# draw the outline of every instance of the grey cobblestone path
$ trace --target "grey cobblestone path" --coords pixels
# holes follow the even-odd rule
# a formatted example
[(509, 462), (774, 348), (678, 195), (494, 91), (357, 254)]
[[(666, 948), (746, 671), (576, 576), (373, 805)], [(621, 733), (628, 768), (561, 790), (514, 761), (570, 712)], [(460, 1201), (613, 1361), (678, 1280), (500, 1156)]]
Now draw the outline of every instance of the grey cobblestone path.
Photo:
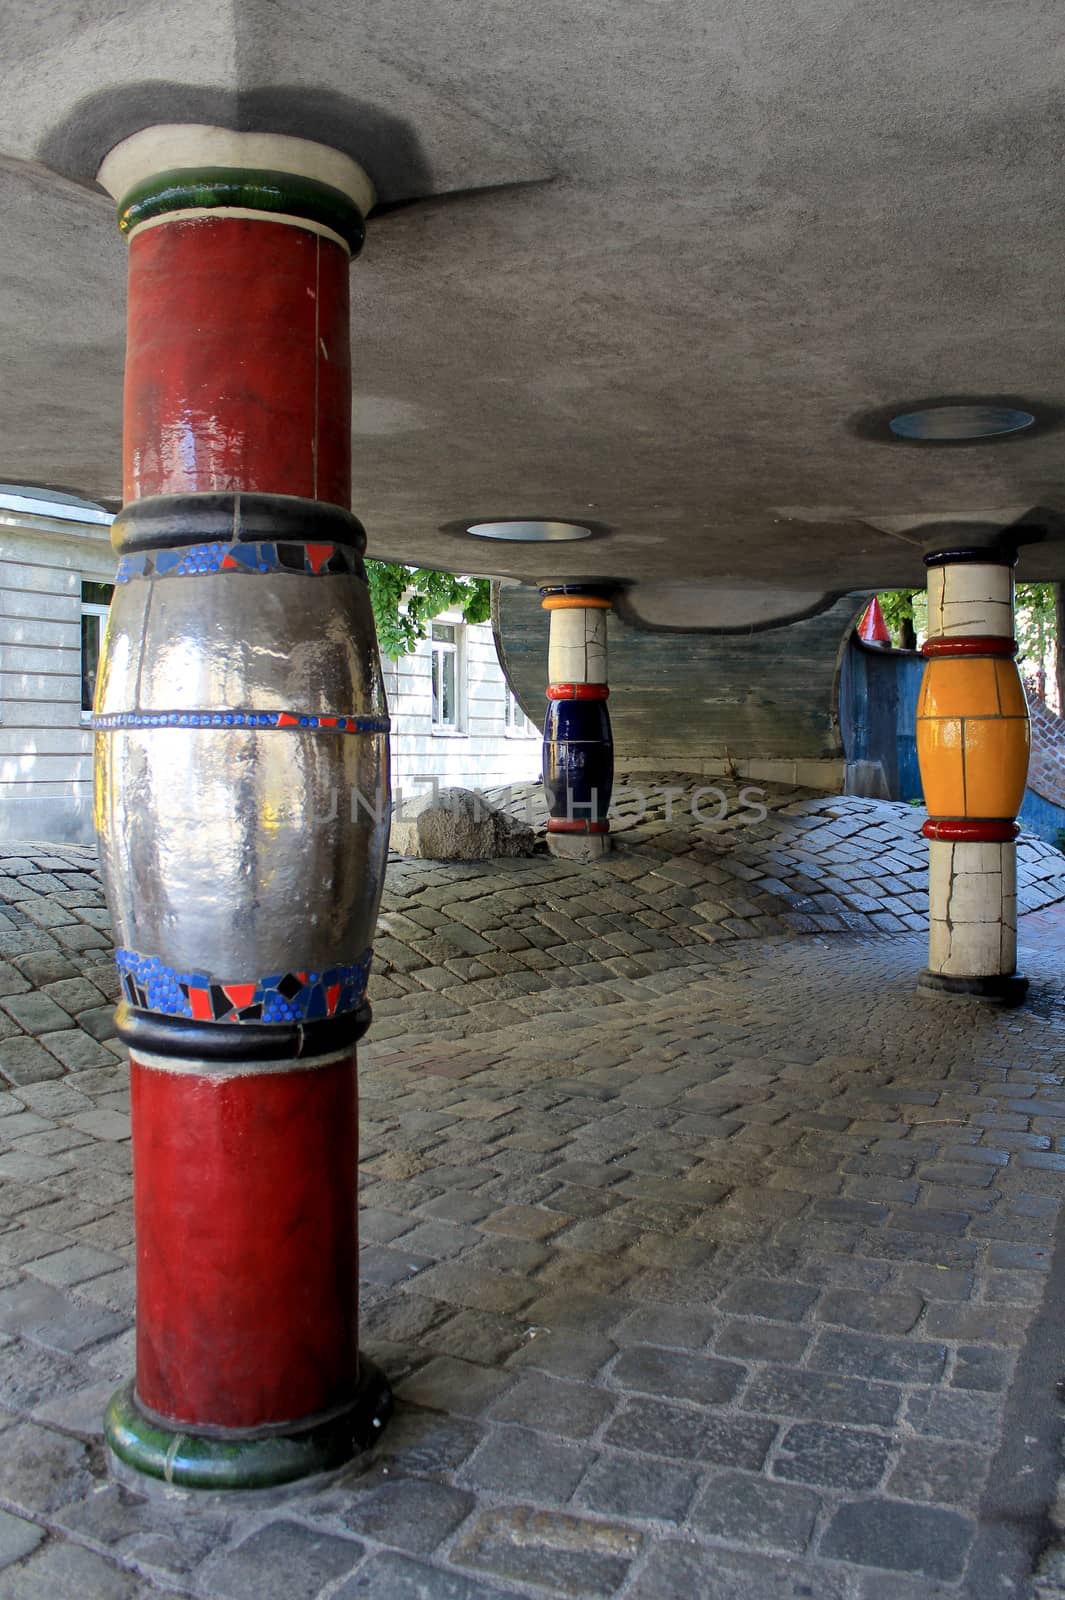
[[(917, 1600), (1022, 1593), (1041, 1545), (1040, 1594), (1056, 1595), (1049, 1453), (1034, 1451), (1040, 1417), (1054, 1419), (1057, 1370), (1030, 1359), (1054, 1301), (1053, 1244), (1065, 1179), (1064, 907), (1025, 918), (1020, 933), (1032, 1000), (1016, 1014), (914, 997), (924, 937), (897, 909), (921, 875), (920, 815), (874, 802), (776, 797), (765, 824), (711, 834), (653, 812), (594, 870), (538, 858), (474, 867), (392, 864), (371, 1037), (362, 1049), (362, 1341), (391, 1374), (400, 1403), (378, 1452), (329, 1482), (267, 1500), (198, 1501), (128, 1492), (105, 1476), (98, 1421), (111, 1387), (132, 1368), (133, 1263), (126, 1074), (109, 1022), (115, 979), (91, 852), (45, 847), (0, 866), (0, 1212), (0, 1598), (149, 1597), (465, 1600), (551, 1595), (626, 1600)], [(1023, 889), (1029, 907), (1065, 897), (1059, 855), (1028, 846)], [(1002, 1449), (1004, 1416), (1012, 1428), (1016, 1491)]]

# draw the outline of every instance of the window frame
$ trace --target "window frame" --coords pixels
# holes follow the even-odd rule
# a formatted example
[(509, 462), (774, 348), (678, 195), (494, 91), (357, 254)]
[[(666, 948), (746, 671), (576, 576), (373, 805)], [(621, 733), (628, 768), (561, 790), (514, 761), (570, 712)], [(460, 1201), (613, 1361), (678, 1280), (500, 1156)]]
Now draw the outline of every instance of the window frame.
[[(447, 738), (465, 737), (467, 733), (466, 630), (463, 621), (451, 620), (446, 614), (430, 623), (429, 647), (430, 665), (430, 715), (432, 736)], [(450, 657), (454, 663), (454, 719), (449, 722), (437, 721), (438, 697), (433, 688), (438, 656), (442, 661)], [(449, 640), (436, 638), (437, 627), (450, 628), (453, 632), (453, 638)], [(444, 667), (440, 667), (441, 683)]]
[[(81, 705), (80, 720), (82, 725), (90, 725), (93, 713), (92, 708), (84, 707), (84, 698), (86, 686), (85, 653), (85, 618), (90, 617), (96, 618), (96, 656), (95, 671), (98, 676), (100, 658), (102, 653), (103, 633), (110, 610), (111, 600), (106, 603), (84, 599), (85, 587), (90, 584), (110, 588), (113, 602), (115, 584), (106, 584), (103, 580), (82, 578), (79, 623), (80, 637), (79, 642), (81, 693)], [(94, 698), (96, 679), (94, 675)]]
[(533, 723), (524, 712), (514, 692), (504, 680), (504, 733), (507, 738), (516, 739), (526, 739), (538, 736), (538, 731)]

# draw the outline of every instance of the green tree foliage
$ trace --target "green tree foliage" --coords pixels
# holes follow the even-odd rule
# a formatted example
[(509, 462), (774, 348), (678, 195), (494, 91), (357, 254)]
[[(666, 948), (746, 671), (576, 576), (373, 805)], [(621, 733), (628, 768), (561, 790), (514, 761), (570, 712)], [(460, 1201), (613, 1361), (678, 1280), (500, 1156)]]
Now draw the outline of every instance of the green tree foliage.
[(927, 598), (925, 589), (905, 589), (880, 593), (878, 597), (883, 615), (894, 645), (912, 648), (916, 637), (924, 633), (927, 627)]
[(393, 658), (412, 652), (419, 641), (427, 637), (431, 620), (449, 609), (461, 609), (465, 622), (472, 624), (488, 620), (491, 608), (490, 580), (482, 578), (469, 579), (427, 569), (367, 560), (366, 566), (371, 602), (382, 652)]
[[(1019, 648), (1019, 664), (1024, 675), (1044, 700), (1049, 698), (1052, 706), (1061, 698), (1062, 679), (1058, 677), (1058, 617), (1061, 601), (1053, 583), (1017, 583), (1015, 594), (1015, 625)], [(907, 643), (907, 625), (911, 625), (916, 636), (923, 637), (927, 629), (927, 595), (925, 589), (906, 589), (881, 593), (878, 597), (885, 620), (895, 645)]]
[(1045, 699), (1047, 694), (1048, 669), (1053, 680), (1056, 642), (1056, 623), (1054, 585), (1049, 583), (1017, 583), (1015, 594), (1015, 630), (1019, 646), (1018, 656), (1022, 674), (1034, 683), (1040, 698)]

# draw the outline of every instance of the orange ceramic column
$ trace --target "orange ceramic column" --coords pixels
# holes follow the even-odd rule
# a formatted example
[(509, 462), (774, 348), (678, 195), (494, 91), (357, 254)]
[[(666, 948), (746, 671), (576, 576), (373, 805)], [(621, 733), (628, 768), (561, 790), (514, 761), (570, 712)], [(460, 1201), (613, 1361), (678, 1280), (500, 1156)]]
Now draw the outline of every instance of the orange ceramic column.
[(1016, 816), (1023, 800), (1029, 756), (1029, 720), (1024, 691), (1014, 658), (1017, 646), (1013, 635), (1013, 566), (1016, 559), (978, 548), (945, 550), (929, 555), (927, 661), (917, 711), (917, 744), (928, 815), (923, 831), (929, 840), (930, 914), (929, 964), (917, 985), (922, 992), (958, 994), (1013, 1003), (1023, 998), (1028, 981), (1016, 973)]

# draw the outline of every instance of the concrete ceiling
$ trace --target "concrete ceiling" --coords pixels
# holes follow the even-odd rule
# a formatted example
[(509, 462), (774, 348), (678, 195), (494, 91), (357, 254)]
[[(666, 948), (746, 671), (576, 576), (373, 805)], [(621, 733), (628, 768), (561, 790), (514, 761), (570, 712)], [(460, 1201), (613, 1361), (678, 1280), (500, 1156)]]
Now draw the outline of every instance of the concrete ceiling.
[[(806, 594), (921, 582), (922, 522), (1025, 520), (1038, 540), (1023, 553), (1021, 577), (1065, 577), (1065, 400), (1062, 20), (1059, 0), (641, 0), (532, 0), (527, 6), (470, 0), (229, 0), (75, 4), (9, 0), (0, 29), (8, 68), (0, 111), (0, 329), (5, 357), (0, 397), (0, 477), (112, 500), (118, 494), (125, 250), (93, 173), (116, 140), (155, 121), (205, 121), (300, 134), (349, 149), (369, 170), (385, 203), (353, 268), (356, 509), (376, 555), (528, 579), (596, 575)], [(939, 448), (891, 443), (883, 418), (928, 397), (1024, 397), (1041, 420), (1032, 433), (992, 445)], [(588, 519), (609, 531), (592, 542), (550, 547), (478, 543), (445, 526), (509, 515)]]

